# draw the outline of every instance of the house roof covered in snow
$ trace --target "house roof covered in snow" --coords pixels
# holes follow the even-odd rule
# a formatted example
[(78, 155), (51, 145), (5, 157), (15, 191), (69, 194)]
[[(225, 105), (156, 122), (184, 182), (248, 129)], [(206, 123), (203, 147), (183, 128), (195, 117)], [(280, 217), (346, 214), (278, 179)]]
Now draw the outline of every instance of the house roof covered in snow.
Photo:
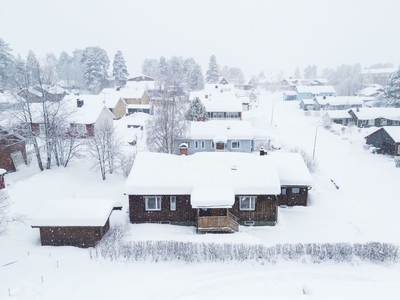
[(273, 152), (264, 157), (272, 160), (276, 165), (281, 185), (286, 186), (310, 186), (313, 184), (313, 180), (309, 171), (300, 153), (289, 153)]
[(296, 91), (299, 93), (310, 93), (318, 95), (318, 94), (323, 93), (336, 93), (336, 92), (333, 86), (328, 85), (326, 86), (298, 86), (296, 87)]
[[(131, 195), (189, 195), (194, 191), (201, 199), (195, 198), (197, 204), (208, 202), (204, 189), (208, 189), (210, 194), (214, 191), (226, 192), (233, 189), (234, 194), (248, 195), (275, 194), (280, 194), (280, 183), (276, 168), (272, 161), (260, 156), (246, 153), (220, 152), (203, 152), (190, 155), (175, 155), (162, 153), (140, 152), (137, 156), (125, 186), (125, 193)], [(221, 201), (217, 201), (219, 205), (228, 205), (224, 197)]]
[(351, 109), (351, 111), (355, 114), (358, 119), (362, 120), (366, 120), (379, 118), (383, 118), (391, 120), (400, 120), (400, 108), (381, 108), (376, 107), (372, 108), (361, 108), (357, 110), (355, 109)]
[(397, 68), (381, 68), (377, 69), (365, 69), (361, 71), (361, 74), (388, 74), (396, 72), (399, 69)]
[(233, 98), (221, 98), (217, 99), (213, 98), (205, 99), (201, 99), (201, 100), (205, 107), (207, 112), (242, 112), (243, 108), (241, 100), (235, 97), (231, 97)]
[(104, 226), (113, 209), (120, 209), (122, 205), (113, 200), (103, 199), (65, 199), (63, 200), (52, 200), (44, 203), (31, 220), (31, 226), (36, 227), (53, 226), (62, 227), (93, 226)]
[(348, 110), (333, 110), (329, 111), (325, 111), (325, 112), (322, 117), (323, 119), (326, 115), (327, 116), (331, 119), (351, 119), (352, 117), (348, 112)]
[(365, 137), (366, 138), (372, 135), (381, 130), (384, 130), (391, 136), (395, 143), (400, 143), (400, 126), (384, 126), (380, 128), (379, 128), (370, 134)]
[(250, 121), (240, 121), (242, 122), (227, 120), (210, 120), (212, 121), (200, 122), (190, 122), (190, 130), (189, 135), (190, 139), (213, 139), (218, 136), (226, 137), (227, 140), (238, 139), (253, 139), (252, 126)]
[(5, 174), (7, 171), (5, 169), (1, 169), (0, 167), (0, 175)]
[(331, 96), (325, 97), (317, 96), (316, 98), (317, 102), (321, 105), (328, 105), (326, 104), (335, 105), (363, 105), (364, 101), (364, 97), (350, 96), (345, 96), (329, 97)]

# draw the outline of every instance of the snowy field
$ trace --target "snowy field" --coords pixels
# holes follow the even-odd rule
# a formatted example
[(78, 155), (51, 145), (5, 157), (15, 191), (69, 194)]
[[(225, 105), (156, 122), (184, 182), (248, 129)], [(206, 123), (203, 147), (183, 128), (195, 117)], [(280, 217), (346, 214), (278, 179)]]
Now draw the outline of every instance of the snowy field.
[[(7, 190), (13, 203), (11, 212), (26, 215), (25, 224), (11, 224), (8, 234), (0, 237), (0, 299), (196, 299), (244, 299), (248, 297), (276, 299), (397, 299), (400, 294), (400, 265), (365, 262), (340, 263), (328, 262), (316, 264), (278, 260), (276, 264), (253, 262), (229, 262), (187, 263), (179, 261), (161, 262), (120, 262), (101, 259), (95, 260), (90, 257), (90, 250), (71, 247), (60, 247), (40, 246), (39, 230), (30, 228), (29, 221), (43, 202), (53, 199), (84, 198), (89, 199), (114, 199), (124, 204), (123, 211), (114, 211), (111, 218), (111, 225), (128, 224), (127, 197), (123, 194), (125, 179), (122, 175), (108, 175), (107, 180), (102, 182), (100, 174), (90, 171), (86, 160), (75, 160), (66, 168), (54, 168), (48, 171), (39, 172), (34, 164), (21, 171), (6, 175)], [(274, 138), (273, 144), (281, 147), (280, 151), (286, 152), (295, 147), (305, 149), (311, 156), (315, 147), (315, 157), (318, 163), (318, 171), (313, 174), (314, 185), (310, 192), (309, 207), (279, 208), (278, 225), (273, 227), (240, 227), (239, 232), (232, 234), (195, 234), (195, 227), (149, 224), (129, 225), (125, 241), (166, 241), (260, 244), (268, 246), (287, 243), (310, 243), (345, 242), (352, 243), (385, 242), (399, 244), (400, 228), (400, 203), (397, 192), (400, 179), (400, 168), (396, 168), (392, 157), (371, 153), (363, 147), (365, 141), (363, 137), (375, 129), (344, 129), (337, 125), (328, 130), (321, 125), (319, 116), (313, 112), (307, 115), (299, 109), (297, 101), (283, 101), (281, 95), (261, 92), (259, 107), (244, 113), (244, 119), (251, 121), (256, 128), (264, 130)], [(126, 134), (125, 125), (119, 127)], [(339, 189), (334, 186), (332, 180), (338, 185)]]

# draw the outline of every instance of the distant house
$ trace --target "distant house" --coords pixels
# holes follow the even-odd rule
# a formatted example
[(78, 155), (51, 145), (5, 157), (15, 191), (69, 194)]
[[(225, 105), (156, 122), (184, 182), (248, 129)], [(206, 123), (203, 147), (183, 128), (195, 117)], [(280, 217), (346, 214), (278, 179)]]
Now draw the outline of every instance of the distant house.
[(297, 93), (294, 91), (286, 91), (284, 92), (283, 93), (283, 99), (286, 101), (297, 100)]
[(315, 110), (316, 109), (316, 105), (314, 97), (309, 99), (302, 99), (299, 103), (300, 110), (301, 109), (305, 111)]
[(377, 148), (379, 148), (379, 152), (383, 154), (388, 154), (396, 156), (400, 156), (400, 127), (396, 126), (385, 126), (378, 129), (365, 137), (366, 141), (366, 144), (371, 145)]
[(275, 152), (268, 154), (268, 158), (275, 163), (280, 181), (281, 187), (281, 192), (278, 196), (278, 205), (285, 206), (307, 206), (308, 198), (308, 190), (311, 189), (313, 181), (309, 171), (302, 157), (299, 153), (280, 153)]
[(8, 172), (13, 171), (17, 171), (19, 166), (27, 164), (26, 144), (24, 138), (18, 134), (9, 132), (0, 126), (0, 169), (4, 169)]
[(353, 124), (354, 124), (358, 127), (369, 127), (374, 126), (378, 127), (387, 126), (400, 126), (400, 108), (362, 108), (360, 109), (350, 109), (349, 113), (352, 117)]
[(364, 104), (364, 97), (350, 96), (327, 97), (326, 96), (320, 97), (322, 96), (318, 96), (314, 98), (315, 102), (315, 110), (346, 110), (352, 108), (356, 108), (354, 109), (361, 108)]
[(216, 82), (219, 84), (225, 85), (229, 83), (227, 79), (224, 77), (219, 77), (218, 81)]
[(333, 86), (296, 86), (295, 90), (297, 94), (297, 98), (298, 100), (309, 99), (313, 98), (317, 96), (325, 97), (332, 96), (336, 96), (336, 92)]
[(335, 110), (333, 111), (326, 111), (321, 117), (325, 125), (326, 124), (334, 123), (346, 126), (353, 125), (354, 125), (352, 117), (349, 113), (348, 110)]
[(156, 88), (156, 84), (155, 79), (147, 75), (141, 74), (137, 75), (129, 78), (126, 83), (125, 88), (134, 89), (143, 89), (147, 90)]
[(1, 111), (18, 108), (17, 107), (19, 106), (22, 99), (18, 99), (18, 96), (17, 96), (13, 94), (9, 91), (0, 90), (0, 111)]
[(198, 232), (233, 232), (238, 231), (238, 225), (274, 225), (277, 221), (277, 196), (280, 192), (280, 181), (275, 167), (269, 160), (257, 155), (245, 153), (230, 153), (206, 152), (189, 155), (176, 155), (161, 153), (139, 152), (137, 156), (125, 186), (125, 193), (129, 198), (129, 215), (131, 223), (165, 223), (196, 226)]
[(252, 126), (250, 121), (242, 121), (240, 122), (228, 120), (212, 120), (214, 121), (198, 122), (190, 122), (190, 129), (187, 138), (175, 140), (174, 145), (175, 153), (179, 155), (179, 145), (184, 142), (188, 145), (188, 154), (190, 155), (199, 152), (212, 152), (217, 151), (242, 152), (251, 153), (253, 149), (253, 133)]
[(57, 102), (63, 99), (67, 95), (69, 94), (68, 91), (57, 85), (36, 85), (19, 91), (18, 95), (25, 99), (28, 102), (33, 103), (37, 103), (45, 101)]
[(373, 84), (377, 84), (383, 86), (385, 86), (387, 81), (388, 76), (392, 73), (396, 72), (399, 68), (382, 68), (380, 69), (365, 69), (361, 71), (361, 75), (362, 85), (365, 86)]
[(60, 246), (73, 246), (83, 248), (94, 247), (101, 239), (110, 228), (110, 223), (109, 219), (113, 210), (121, 210), (123, 206), (112, 200), (82, 199), (68, 199), (64, 200), (55, 200), (46, 202), (31, 220), (31, 228), (39, 228), (41, 245)]

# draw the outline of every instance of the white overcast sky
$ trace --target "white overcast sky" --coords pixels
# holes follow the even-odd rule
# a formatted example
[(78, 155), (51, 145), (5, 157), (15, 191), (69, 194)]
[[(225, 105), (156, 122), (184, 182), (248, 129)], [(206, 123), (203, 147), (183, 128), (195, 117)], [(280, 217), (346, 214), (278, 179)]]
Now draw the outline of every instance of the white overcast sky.
[(381, 62), (392, 62), (397, 67), (400, 62), (400, 0), (288, 0), (284, 1), (274, 0), (127, 0), (0, 0), (0, 37), (17, 53), (25, 57), (30, 49), (39, 57), (43, 57), (48, 51), (58, 56), (64, 50), (71, 54), (74, 49), (83, 49), (88, 46), (100, 46), (106, 50), (112, 63), (116, 50), (121, 50), (127, 63), (129, 74), (134, 75), (140, 72), (142, 63), (147, 58), (158, 58), (162, 55), (168, 58), (172, 56), (192, 57), (202, 65), (203, 74), (207, 71), (209, 58), (214, 53), (220, 66), (240, 67), (247, 76), (256, 75), (262, 70), (267, 77), (274, 77), (282, 69), (287, 76), (292, 76), (297, 65), (302, 70), (309, 64), (317, 64), (318, 72), (327, 67), (335, 68), (343, 63), (350, 64), (361, 63), (362, 67)]

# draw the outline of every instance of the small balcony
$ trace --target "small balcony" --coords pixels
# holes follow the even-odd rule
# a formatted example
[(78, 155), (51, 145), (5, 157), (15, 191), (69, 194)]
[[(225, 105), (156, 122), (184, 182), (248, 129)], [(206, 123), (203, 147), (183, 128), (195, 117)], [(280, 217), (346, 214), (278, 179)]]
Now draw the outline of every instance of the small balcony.
[(197, 226), (197, 233), (233, 233), (238, 231), (239, 224), (238, 223), (239, 219), (229, 212), (227, 216), (210, 216), (198, 217)]

